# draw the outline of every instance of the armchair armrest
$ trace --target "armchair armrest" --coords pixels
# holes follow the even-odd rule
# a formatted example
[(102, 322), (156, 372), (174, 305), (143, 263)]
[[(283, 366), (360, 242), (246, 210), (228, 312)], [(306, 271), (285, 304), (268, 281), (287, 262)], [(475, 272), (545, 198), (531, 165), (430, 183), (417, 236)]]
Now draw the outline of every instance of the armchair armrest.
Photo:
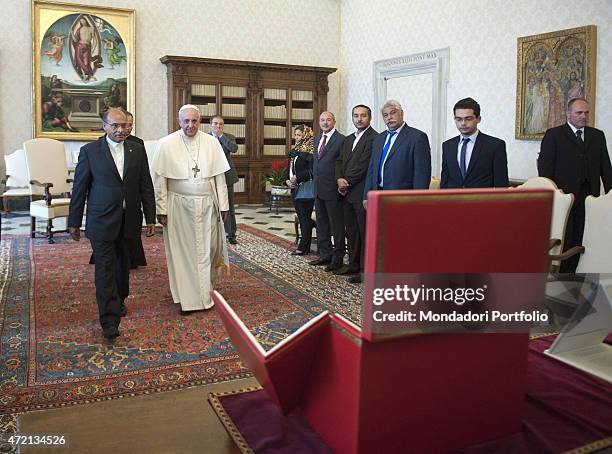
[(550, 239), (548, 249), (549, 251), (554, 247), (561, 244), (561, 240), (559, 239)]
[(576, 255), (584, 253), (585, 249), (583, 246), (574, 246), (561, 254), (555, 255), (550, 255), (549, 257), (553, 260), (566, 260), (571, 257)]
[(53, 183), (43, 183), (39, 182), (36, 180), (30, 180), (30, 184), (41, 187), (43, 187), (44, 191), (44, 196), (46, 204), (49, 208), (51, 205), (51, 201), (52, 197), (51, 195), (50, 188), (53, 187)]

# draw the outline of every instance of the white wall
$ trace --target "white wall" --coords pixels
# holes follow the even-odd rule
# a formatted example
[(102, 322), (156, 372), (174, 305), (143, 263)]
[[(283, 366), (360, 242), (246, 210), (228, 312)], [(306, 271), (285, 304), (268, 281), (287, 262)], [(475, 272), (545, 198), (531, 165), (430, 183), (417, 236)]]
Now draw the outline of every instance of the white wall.
[[(597, 25), (598, 41), (595, 126), (606, 132), (608, 142), (612, 142), (612, 15), (612, 0), (590, 0), (578, 4), (559, 0), (513, 0), (466, 0), (459, 2), (440, 0), (389, 0), (373, 8), (372, 0), (343, 0), (341, 6), (341, 86), (343, 113), (339, 127), (344, 132), (353, 130), (348, 113), (355, 104), (373, 105), (373, 63), (379, 60), (449, 47), (451, 56), (447, 103), (448, 118), (447, 139), (458, 134), (452, 120), (452, 107), (457, 100), (471, 95), (480, 103), (482, 111), (481, 130), (507, 140), (510, 178), (527, 178), (537, 174), (536, 161), (539, 148), (539, 141), (521, 141), (514, 139), (516, 90), (517, 38), (592, 24)], [(410, 110), (411, 99), (399, 99), (406, 111)]]
[[(298, 3), (284, 0), (203, 0), (195, 1), (159, 0), (82, 0), (79, 4), (136, 9), (136, 133), (144, 139), (155, 139), (167, 134), (167, 102), (166, 67), (158, 59), (165, 55), (177, 55), (333, 67), (338, 67), (339, 43), (339, 3), (335, 0), (303, 0)], [(32, 136), (31, 63), (31, 13), (29, 0), (3, 0), (1, 4), (3, 19), (0, 36), (0, 154), (11, 152)], [(331, 74), (328, 104), (333, 110), (339, 106), (339, 74)], [(69, 148), (79, 147), (79, 143), (69, 143)]]
[[(450, 2), (443, 0), (390, 0), (378, 3), (367, 0), (304, 0), (298, 3), (285, 0), (202, 0), (191, 2), (172, 0), (83, 0), (82, 4), (132, 8), (136, 10), (136, 99), (136, 134), (148, 140), (166, 134), (167, 119), (166, 67), (158, 61), (165, 54), (322, 66), (339, 67), (340, 71), (330, 77), (329, 109), (337, 113), (340, 131), (352, 131), (349, 110), (356, 103), (373, 104), (373, 61), (446, 47), (451, 49), (450, 80), (448, 88), (448, 138), (456, 134), (450, 111), (455, 101), (466, 96), (473, 96), (482, 106), (482, 130), (505, 139), (508, 145), (510, 177), (526, 178), (536, 173), (535, 163), (540, 143), (514, 140), (516, 81), (516, 38), (525, 36), (591, 24), (598, 25), (597, 100), (595, 123), (612, 140), (612, 11), (612, 0), (591, 0), (577, 5), (559, 0), (478, 1)], [(3, 23), (0, 34), (0, 153), (10, 153), (32, 136), (31, 69), (31, 17), (29, 0), (2, 0)], [(399, 100), (410, 110), (410, 99)], [(72, 143), (69, 148), (79, 147), (80, 143)]]

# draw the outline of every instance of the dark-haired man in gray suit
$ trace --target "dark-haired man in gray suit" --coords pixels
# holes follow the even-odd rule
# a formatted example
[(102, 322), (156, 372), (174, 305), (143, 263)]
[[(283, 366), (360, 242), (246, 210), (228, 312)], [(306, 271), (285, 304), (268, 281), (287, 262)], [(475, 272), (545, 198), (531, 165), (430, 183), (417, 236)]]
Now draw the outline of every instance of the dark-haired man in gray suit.
[(225, 178), (228, 192), (229, 210), (229, 214), (224, 223), (225, 230), (229, 244), (237, 244), (236, 233), (237, 228), (236, 224), (234, 204), (234, 184), (239, 181), (238, 175), (235, 166), (231, 157), (231, 153), (236, 153), (238, 149), (236, 139), (233, 135), (224, 132), (224, 119), (220, 116), (216, 116), (211, 119), (211, 135), (219, 140), (230, 168), (225, 174)]

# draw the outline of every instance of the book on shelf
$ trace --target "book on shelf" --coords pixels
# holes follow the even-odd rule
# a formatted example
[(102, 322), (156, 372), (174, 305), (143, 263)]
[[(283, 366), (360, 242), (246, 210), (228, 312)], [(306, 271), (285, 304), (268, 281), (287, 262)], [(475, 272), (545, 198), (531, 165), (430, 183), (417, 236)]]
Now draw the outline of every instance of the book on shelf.
[(235, 117), (244, 117), (246, 113), (246, 108), (245, 104), (222, 104), (222, 113), (224, 116)]
[(228, 133), (233, 135), (238, 138), (244, 138), (246, 134), (246, 128), (244, 124), (227, 124), (227, 122), (224, 126), (224, 131)]
[(223, 86), (222, 89), (222, 96), (227, 97), (246, 97), (246, 87), (236, 86)]
[(286, 129), (284, 126), (272, 125), (264, 125), (264, 138), (275, 139), (284, 139), (286, 136)]
[(244, 193), (245, 191), (246, 186), (245, 182), (245, 178), (244, 176), (240, 177), (240, 175), (238, 180), (234, 185), (234, 193)]
[(199, 108), (200, 112), (200, 115), (204, 116), (208, 116), (212, 117), (212, 116), (216, 115), (216, 104), (214, 103), (207, 103), (205, 104), (201, 104), (195, 105)]
[(309, 108), (293, 108), (292, 111), (292, 119), (295, 120), (312, 120), (313, 118), (313, 109)]
[(286, 106), (283, 105), (279, 106), (264, 106), (264, 118), (273, 119), (286, 119), (287, 115), (287, 110)]
[(263, 154), (267, 156), (284, 156), (287, 154), (285, 145), (274, 145), (264, 144)]
[(292, 100), (297, 101), (312, 101), (313, 99), (313, 93), (312, 91), (304, 90), (293, 90), (292, 95)]
[(216, 89), (215, 85), (192, 84), (191, 87), (191, 92), (192, 96), (212, 96), (212, 97), (216, 96)]
[(287, 93), (286, 89), (275, 89), (267, 88), (265, 89), (264, 90), (264, 99), (279, 100), (286, 100), (287, 98)]

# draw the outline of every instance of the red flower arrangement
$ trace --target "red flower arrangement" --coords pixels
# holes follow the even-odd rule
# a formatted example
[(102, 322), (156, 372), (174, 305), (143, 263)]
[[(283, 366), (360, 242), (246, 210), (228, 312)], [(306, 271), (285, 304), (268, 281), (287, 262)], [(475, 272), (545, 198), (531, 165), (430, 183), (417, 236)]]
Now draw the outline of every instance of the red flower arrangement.
[(274, 186), (286, 186), (286, 181), (285, 174), (287, 167), (287, 160), (276, 160), (271, 162), (271, 166), (272, 168), (271, 173), (265, 175), (264, 179)]

